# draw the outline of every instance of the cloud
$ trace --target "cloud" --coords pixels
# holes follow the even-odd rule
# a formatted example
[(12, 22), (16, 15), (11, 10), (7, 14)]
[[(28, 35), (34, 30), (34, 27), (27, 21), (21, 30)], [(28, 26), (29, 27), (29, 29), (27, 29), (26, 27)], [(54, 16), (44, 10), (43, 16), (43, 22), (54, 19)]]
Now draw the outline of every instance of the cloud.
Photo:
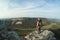
[(4, 0), (0, 0), (0, 18), (6, 17), (4, 16), (7, 14), (8, 10), (8, 4), (7, 0), (6, 1)]
[[(19, 17), (42, 17), (55, 18), (55, 17), (59, 18), (59, 16), (58, 16), (60, 12), (59, 13), (60, 7), (60, 2), (59, 4), (60, 1), (56, 0), (52, 0), (54, 1), (50, 0), (49, 1), (47, 0), (1, 0), (0, 3), (0, 18), (6, 18)], [(57, 13), (57, 14), (56, 15), (56, 13)], [(54, 14), (55, 14), (55, 15), (54, 16)]]

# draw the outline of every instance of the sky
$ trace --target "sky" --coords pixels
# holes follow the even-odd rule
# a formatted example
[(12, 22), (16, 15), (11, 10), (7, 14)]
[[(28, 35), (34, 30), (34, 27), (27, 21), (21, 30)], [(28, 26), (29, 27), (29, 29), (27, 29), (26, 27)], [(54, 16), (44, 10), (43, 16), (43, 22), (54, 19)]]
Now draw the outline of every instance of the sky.
[(0, 18), (9, 18), (22, 17), (38, 17), (51, 18), (58, 18), (59, 20), (60, 16), (60, 0), (0, 0)]

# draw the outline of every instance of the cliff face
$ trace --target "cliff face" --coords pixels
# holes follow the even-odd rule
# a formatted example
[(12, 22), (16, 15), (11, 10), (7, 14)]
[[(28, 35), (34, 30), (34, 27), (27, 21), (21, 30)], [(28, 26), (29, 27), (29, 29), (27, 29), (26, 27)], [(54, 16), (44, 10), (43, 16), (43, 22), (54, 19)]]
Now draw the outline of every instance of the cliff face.
[(46, 30), (42, 31), (42, 32), (38, 34), (38, 33), (39, 32), (35, 31), (31, 33), (26, 36), (25, 35), (26, 40), (56, 40), (55, 36), (54, 38), (54, 33), (50, 31)]

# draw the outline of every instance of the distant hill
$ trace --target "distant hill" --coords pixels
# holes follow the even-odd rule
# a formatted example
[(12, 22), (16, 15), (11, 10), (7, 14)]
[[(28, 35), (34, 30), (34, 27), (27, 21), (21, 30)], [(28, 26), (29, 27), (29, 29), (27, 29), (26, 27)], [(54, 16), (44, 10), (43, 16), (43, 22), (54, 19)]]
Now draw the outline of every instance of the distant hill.
[[(6, 22), (9, 25), (9, 27), (12, 27), (12, 28), (35, 28), (36, 27), (37, 18), (28, 18), (28, 17), (23, 17), (23, 18), (11, 18), (11, 19), (6, 20)], [(46, 25), (50, 24), (50, 21), (47, 18), (39, 18), (42, 19), (43, 26)], [(10, 21), (10, 22), (7, 21)], [(9, 24), (10, 23), (10, 25)], [(11, 23), (10, 22), (11, 22)], [(11, 25), (11, 26), (10, 26)]]
[(60, 22), (60, 19), (56, 19), (48, 18), (49, 21), (56, 22)]
[[(13, 28), (35, 28), (36, 26), (37, 18), (32, 18), (26, 17), (23, 17), (19, 18), (15, 18), (5, 19), (1, 19), (7, 23), (4, 23), (8, 26), (6, 27)], [(42, 19), (43, 26), (46, 25), (50, 24), (50, 22), (51, 24), (50, 19), (44, 18), (39, 18)]]

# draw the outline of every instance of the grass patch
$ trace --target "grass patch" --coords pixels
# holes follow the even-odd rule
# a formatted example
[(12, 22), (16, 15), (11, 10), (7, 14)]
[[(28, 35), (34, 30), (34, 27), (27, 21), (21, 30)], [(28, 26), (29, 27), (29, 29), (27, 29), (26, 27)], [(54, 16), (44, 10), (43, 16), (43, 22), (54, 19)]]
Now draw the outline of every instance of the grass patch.
[(30, 33), (31, 32), (35, 30), (21, 30), (15, 29), (14, 31), (20, 36), (24, 36)]
[(52, 29), (59, 29), (60, 27), (60, 25), (54, 25), (53, 24)]

